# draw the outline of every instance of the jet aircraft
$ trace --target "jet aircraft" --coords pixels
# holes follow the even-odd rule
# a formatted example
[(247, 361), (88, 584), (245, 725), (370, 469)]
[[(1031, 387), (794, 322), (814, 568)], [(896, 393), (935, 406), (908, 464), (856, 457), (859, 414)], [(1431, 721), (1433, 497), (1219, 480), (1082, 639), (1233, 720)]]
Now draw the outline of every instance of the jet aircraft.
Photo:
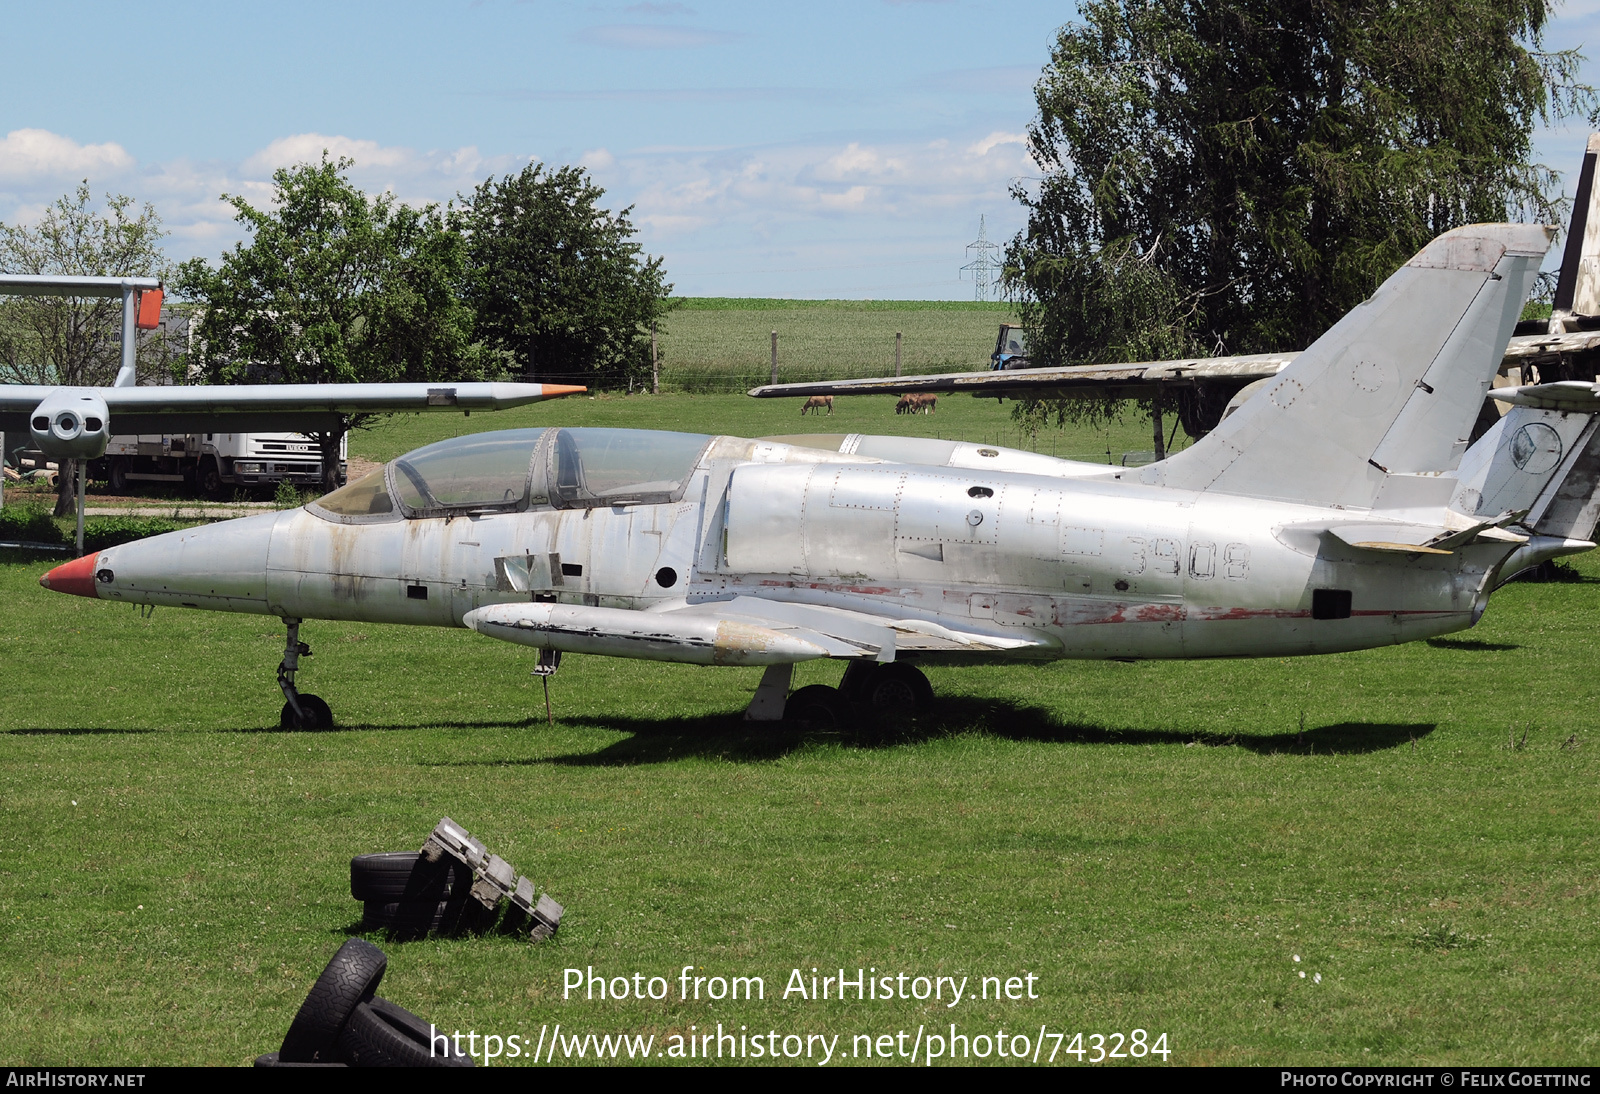
[[(1554, 231), (1537, 225), (1472, 225), (1435, 239), (1204, 439), (1163, 461), (1131, 470), (955, 441), (859, 436), (757, 438), (556, 426), (474, 434), (427, 445), (308, 505), (119, 545), (59, 566), (40, 579), (48, 589), (108, 601), (273, 615), (288, 624), (279, 676), (284, 727), (328, 728), (329, 704), (297, 688), (303, 620), (331, 619), (455, 627), (535, 648), (550, 669), (561, 652), (766, 668), (746, 717), (842, 723), (860, 703), (880, 712), (927, 705), (934, 697), (918, 663), (1278, 656), (1364, 649), (1471, 628), (1500, 581), (1542, 560), (1591, 548), (1600, 475), (1600, 385), (1573, 382), (1495, 391), (1514, 406), (1475, 446), (1466, 441)], [(847, 662), (840, 689), (817, 684), (788, 694), (793, 664), (824, 657)]]

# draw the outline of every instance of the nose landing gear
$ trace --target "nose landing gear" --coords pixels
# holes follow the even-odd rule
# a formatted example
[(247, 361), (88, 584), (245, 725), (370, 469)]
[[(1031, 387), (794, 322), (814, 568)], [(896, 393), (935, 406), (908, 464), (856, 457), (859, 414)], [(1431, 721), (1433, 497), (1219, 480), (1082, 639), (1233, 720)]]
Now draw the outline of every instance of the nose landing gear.
[(280, 715), (280, 727), (284, 729), (324, 730), (333, 728), (333, 719), (330, 706), (318, 696), (300, 693), (294, 684), (300, 656), (310, 657), (312, 651), (308, 644), (299, 641), (299, 628), (301, 620), (297, 618), (286, 618), (287, 634), (285, 653), (277, 672), (278, 682), (286, 700)]

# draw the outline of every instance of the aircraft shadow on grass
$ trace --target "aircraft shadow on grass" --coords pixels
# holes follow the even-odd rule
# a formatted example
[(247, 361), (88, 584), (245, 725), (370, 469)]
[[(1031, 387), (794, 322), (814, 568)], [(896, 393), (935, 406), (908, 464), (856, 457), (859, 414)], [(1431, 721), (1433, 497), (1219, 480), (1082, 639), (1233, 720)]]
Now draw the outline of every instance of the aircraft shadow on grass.
[(937, 716), (897, 724), (872, 726), (831, 733), (782, 724), (751, 725), (736, 713), (662, 719), (619, 717), (568, 717), (567, 723), (623, 732), (629, 736), (597, 751), (509, 762), (577, 766), (622, 766), (665, 762), (685, 758), (712, 758), (739, 761), (761, 761), (779, 758), (809, 743), (835, 741), (856, 747), (879, 748), (975, 733), (1009, 740), (1102, 745), (1180, 744), (1217, 747), (1236, 746), (1261, 754), (1339, 755), (1368, 753), (1398, 747), (1427, 736), (1437, 727), (1431, 723), (1348, 722), (1274, 734), (1221, 732), (1201, 733), (1155, 728), (1117, 729), (1062, 720), (1044, 708), (988, 699), (946, 698)]
[(1502, 652), (1523, 648), (1518, 644), (1494, 642), (1478, 639), (1444, 638), (1433, 638), (1426, 641), (1431, 648), (1471, 652)]
[[(475, 721), (418, 721), (414, 723), (378, 724), (363, 723), (337, 724), (330, 730), (315, 731), (321, 733), (410, 731), (420, 729), (525, 729), (536, 728), (545, 724), (545, 718), (530, 716), (519, 719), (502, 719)], [(158, 729), (108, 726), (90, 727), (20, 728), (0, 731), (0, 735), (53, 735), (66, 736), (89, 735), (138, 735), (166, 732)], [(282, 728), (276, 725), (261, 726), (241, 726), (204, 732), (243, 734), (305, 733), (310, 731)]]

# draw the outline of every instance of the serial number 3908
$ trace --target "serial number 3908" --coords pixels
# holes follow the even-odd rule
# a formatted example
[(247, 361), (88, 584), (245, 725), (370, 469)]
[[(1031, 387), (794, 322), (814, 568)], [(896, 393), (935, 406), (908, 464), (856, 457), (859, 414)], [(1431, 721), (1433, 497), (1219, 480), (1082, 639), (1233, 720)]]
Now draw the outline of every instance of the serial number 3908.
[(1152, 1043), (1146, 1030), (1134, 1029), (1127, 1035), (1117, 1032), (1106, 1034), (1093, 1033), (1086, 1035), (1080, 1032), (1073, 1035), (1072, 1039), (1064, 1048), (1059, 1044), (1066, 1034), (1051, 1035), (1058, 1042), (1050, 1057), (1053, 1063), (1058, 1052), (1076, 1056), (1079, 1063), (1097, 1063), (1113, 1059), (1142, 1059), (1148, 1056), (1159, 1056), (1165, 1063), (1170, 1057), (1166, 1032), (1161, 1034)]

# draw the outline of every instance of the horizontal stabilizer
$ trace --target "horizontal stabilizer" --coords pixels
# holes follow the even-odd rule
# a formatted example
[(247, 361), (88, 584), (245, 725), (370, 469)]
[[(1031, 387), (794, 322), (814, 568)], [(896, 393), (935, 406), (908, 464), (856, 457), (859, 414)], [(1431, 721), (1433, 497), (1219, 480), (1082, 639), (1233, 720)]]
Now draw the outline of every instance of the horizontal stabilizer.
[(1589, 413), (1600, 412), (1600, 384), (1583, 381), (1558, 381), (1545, 384), (1493, 389), (1488, 392), (1489, 397), (1512, 405), (1571, 412)]
[(1503, 526), (1526, 514), (1510, 513), (1460, 529), (1398, 522), (1383, 522), (1332, 525), (1325, 530), (1348, 545), (1362, 549), (1404, 553), (1449, 554), (1474, 542), (1489, 541), (1521, 545), (1527, 543), (1529, 537), (1506, 530)]

